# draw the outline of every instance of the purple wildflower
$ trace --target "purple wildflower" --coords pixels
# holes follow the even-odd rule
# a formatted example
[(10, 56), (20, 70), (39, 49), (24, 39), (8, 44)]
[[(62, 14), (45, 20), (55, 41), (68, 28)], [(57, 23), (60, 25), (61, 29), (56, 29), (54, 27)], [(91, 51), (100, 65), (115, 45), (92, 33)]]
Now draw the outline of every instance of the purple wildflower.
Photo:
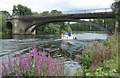
[(39, 76), (40, 74), (40, 70), (39, 66), (37, 66), (38, 72)]
[(8, 55), (8, 59), (10, 64), (11, 64), (11, 60), (9, 54)]
[(21, 77), (22, 75), (20, 71), (19, 70), (18, 73)]
[[(44, 49), (42, 53), (39, 51), (39, 54), (36, 52), (35, 45), (32, 50), (32, 54), (30, 48), (29, 49), (30, 55), (28, 55), (26, 54), (23, 58), (19, 52), (19, 58), (18, 57), (16, 52), (16, 59), (14, 60), (14, 64), (12, 64), (9, 54), (8, 55), (9, 62), (8, 65), (11, 71), (11, 73), (15, 74), (17, 76), (22, 76), (22, 73), (27, 72), (27, 73), (30, 77), (30, 73), (34, 72), (35, 73), (40, 76), (42, 75), (47, 76), (47, 75), (52, 76), (60, 76), (58, 75), (63, 74), (64, 76), (64, 71), (61, 70), (65, 68), (63, 66), (62, 68), (62, 64), (59, 68), (59, 63), (54, 59), (53, 61), (51, 56), (50, 55), (50, 51), (47, 58), (45, 54), (45, 53)], [(8, 70), (4, 63), (3, 61), (2, 64), (4, 68), (3, 75), (9, 75), (9, 68)], [(20, 67), (20, 70), (16, 69), (16, 67)], [(19, 65), (18, 63), (17, 65), (17, 60), (19, 59)], [(33, 58), (32, 60), (32, 56), (33, 54)], [(43, 74), (40, 73), (43, 72)], [(54, 74), (52, 73), (55, 72)], [(13, 68), (14, 66), (14, 70)]]
[(15, 76), (18, 76), (18, 73), (16, 72)]
[(3, 61), (2, 64), (4, 67), (6, 71), (7, 69), (7, 68), (4, 63)]
[(48, 68), (49, 72), (49, 76), (52, 76), (53, 75), (51, 70), (52, 69)]
[(16, 51), (16, 60), (18, 60), (18, 56)]
[(14, 65), (17, 65), (15, 66), (20, 67), (16, 64), (18, 63), (14, 60)]

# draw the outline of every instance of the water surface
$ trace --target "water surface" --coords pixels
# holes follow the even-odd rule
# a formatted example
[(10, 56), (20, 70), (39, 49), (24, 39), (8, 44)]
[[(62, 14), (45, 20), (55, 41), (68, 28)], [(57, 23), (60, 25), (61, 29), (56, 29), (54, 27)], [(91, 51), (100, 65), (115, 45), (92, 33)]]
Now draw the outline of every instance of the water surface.
[(81, 67), (77, 61), (75, 59), (75, 55), (77, 54), (81, 54), (82, 50), (84, 50), (87, 45), (91, 45), (93, 41), (102, 41), (106, 39), (108, 35), (107, 34), (91, 33), (76, 33), (76, 35), (77, 39), (73, 40), (62, 40), (60, 39), (60, 35), (39, 35), (35, 36), (31, 35), (26, 35), (22, 36), (18, 35), (13, 35), (11, 39), (3, 39), (2, 42), (2, 52), (0, 53), (0, 57), (2, 57), (2, 59), (6, 64), (8, 60), (7, 56), (8, 54), (9, 53), (12, 59), (16, 58), (14, 57), (17, 51), (17, 54), (21, 53), (23, 55), (28, 54), (26, 53), (30, 53), (28, 51), (28, 47), (33, 48), (31, 47), (36, 46), (37, 51), (41, 50), (42, 51), (44, 49), (47, 55), (50, 51), (51, 56), (55, 58), (60, 61), (64, 62), (65, 68), (68, 68), (69, 66), (70, 75), (73, 75), (76, 71), (77, 68)]

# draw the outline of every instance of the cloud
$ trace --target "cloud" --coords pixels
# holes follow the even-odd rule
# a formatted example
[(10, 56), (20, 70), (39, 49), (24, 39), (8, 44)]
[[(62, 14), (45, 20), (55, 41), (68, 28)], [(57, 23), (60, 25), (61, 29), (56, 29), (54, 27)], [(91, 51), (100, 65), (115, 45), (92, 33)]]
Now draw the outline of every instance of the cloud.
[(30, 9), (35, 12), (50, 11), (54, 9), (59, 10), (65, 11), (74, 10), (89, 9), (105, 8), (110, 8), (110, 5), (115, 1), (113, 0), (0, 0), (0, 10), (6, 10), (10, 12), (11, 13), (12, 13), (13, 5), (21, 4), (27, 6), (28, 8), (32, 8)]

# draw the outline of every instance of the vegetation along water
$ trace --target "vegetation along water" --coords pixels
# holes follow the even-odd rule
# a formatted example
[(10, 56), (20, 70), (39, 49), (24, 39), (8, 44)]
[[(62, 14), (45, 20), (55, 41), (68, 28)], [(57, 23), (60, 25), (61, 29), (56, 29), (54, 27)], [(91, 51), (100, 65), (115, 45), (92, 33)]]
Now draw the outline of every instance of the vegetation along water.
[[(111, 7), (115, 13), (116, 17), (116, 19), (103, 19), (105, 20), (99, 19), (92, 19), (88, 21), (95, 23), (104, 27), (111, 31), (115, 35), (109, 36), (106, 34), (101, 30), (88, 24), (81, 23), (77, 23), (63, 22), (52, 23), (41, 26), (37, 28), (36, 33), (38, 35), (32, 36), (34, 35), (12, 35), (12, 27), (6, 27), (6, 22), (5, 18), (10, 17), (10, 13), (6, 11), (0, 11), (0, 14), (2, 13), (2, 15), (0, 15), (0, 19), (1, 20), (0, 25), (2, 25), (2, 33), (0, 30), (0, 35), (2, 35), (2, 41), (1, 39), (2, 45), (2, 53), (1, 51), (0, 56), (2, 59), (2, 75), (5, 76), (108, 76), (118, 76), (120, 72), (119, 63), (120, 63), (119, 59), (120, 33), (120, 10), (116, 11), (118, 6), (119, 8), (120, 2), (114, 2)], [(12, 15), (50, 15), (59, 14), (63, 13), (61, 11), (53, 10), (51, 12), (47, 11), (45, 11), (42, 13), (32, 12), (30, 8), (27, 8), (27, 7), (20, 4), (13, 6), (13, 11)], [(60, 38), (60, 34), (65, 32), (74, 32), (76, 35), (77, 39), (75, 40), (61, 40)], [(119, 26), (117, 29), (117, 33), (115, 30), (115, 20), (117, 20), (119, 24)], [(82, 32), (86, 31), (90, 33), (88, 33)], [(100, 33), (95, 33), (95, 32), (99, 32)], [(89, 32), (94, 32), (92, 33)]]

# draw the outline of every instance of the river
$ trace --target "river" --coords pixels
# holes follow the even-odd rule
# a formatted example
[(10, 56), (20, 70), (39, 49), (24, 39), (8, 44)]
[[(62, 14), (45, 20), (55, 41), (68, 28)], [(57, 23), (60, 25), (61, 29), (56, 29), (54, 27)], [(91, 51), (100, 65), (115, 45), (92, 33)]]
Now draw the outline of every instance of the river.
[(8, 58), (8, 53), (10, 53), (11, 58), (14, 59), (15, 57), (16, 51), (18, 55), (20, 53), (24, 55), (29, 53), (28, 48), (28, 47), (31, 48), (34, 46), (36, 47), (37, 51), (41, 50), (42, 51), (44, 49), (47, 55), (48, 52), (50, 52), (51, 56), (55, 58), (60, 61), (64, 62), (64, 64), (65, 68), (69, 68), (70, 73), (71, 77), (76, 71), (79, 67), (81, 67), (77, 61), (75, 59), (75, 55), (77, 54), (81, 54), (82, 50), (84, 50), (87, 45), (91, 45), (93, 41), (100, 41), (100, 42), (106, 39), (108, 35), (107, 34), (93, 33), (75, 33), (77, 38), (78, 39), (72, 40), (62, 40), (60, 39), (60, 35), (35, 35), (37, 36), (29, 35), (23, 35), (25, 36), (17, 35), (13, 35), (12, 38), (4, 39), (2, 39), (2, 52), (0, 53), (0, 57), (2, 57), (2, 59), (6, 64), (8, 60), (7, 56)]

